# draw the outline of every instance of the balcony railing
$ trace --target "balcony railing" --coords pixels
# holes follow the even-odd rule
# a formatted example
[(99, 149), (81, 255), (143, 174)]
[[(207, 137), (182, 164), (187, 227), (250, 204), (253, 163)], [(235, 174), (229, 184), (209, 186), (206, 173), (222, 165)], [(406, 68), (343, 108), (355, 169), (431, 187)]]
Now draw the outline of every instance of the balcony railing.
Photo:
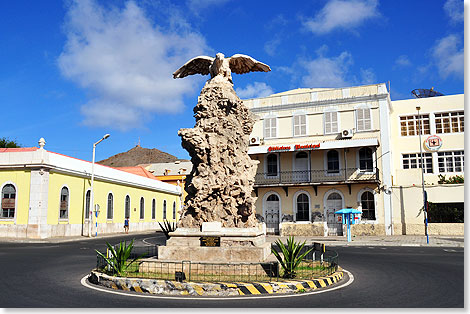
[(257, 173), (255, 177), (255, 186), (270, 185), (295, 184), (308, 183), (333, 183), (337, 182), (344, 183), (348, 183), (360, 181), (379, 181), (378, 169), (374, 168), (366, 171), (361, 170), (357, 168), (344, 168), (335, 171), (321, 170), (297, 171), (283, 171), (276, 173)]

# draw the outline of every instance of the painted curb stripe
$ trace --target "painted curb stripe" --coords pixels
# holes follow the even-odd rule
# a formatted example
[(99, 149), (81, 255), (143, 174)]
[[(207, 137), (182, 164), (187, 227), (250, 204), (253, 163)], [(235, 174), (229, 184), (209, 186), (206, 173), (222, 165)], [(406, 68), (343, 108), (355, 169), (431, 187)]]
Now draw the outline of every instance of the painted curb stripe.
[(253, 283), (254, 288), (256, 288), (259, 292), (261, 294), (268, 294), (268, 292), (264, 287), (264, 286), (259, 283)]
[[(210, 284), (214, 286), (216, 290), (225, 290), (229, 288), (237, 288), (240, 295), (277, 294), (274, 291), (274, 286), (295, 291), (299, 291), (307, 289), (311, 289), (313, 290), (329, 286), (343, 278), (343, 272), (341, 271), (329, 276), (312, 280), (296, 281), (272, 282), (266, 282), (244, 283), (240, 282), (236, 283), (187, 283), (198, 295), (203, 296), (205, 291), (202, 285)], [(146, 289), (141, 287), (141, 281), (131, 281), (128, 287), (127, 283), (111, 282), (111, 288), (116, 290), (133, 291), (141, 293), (146, 292), (150, 292)], [(191, 293), (182, 289), (184, 284), (165, 280), (157, 280), (158, 285), (172, 286), (177, 289), (182, 290), (180, 295), (188, 295)]]

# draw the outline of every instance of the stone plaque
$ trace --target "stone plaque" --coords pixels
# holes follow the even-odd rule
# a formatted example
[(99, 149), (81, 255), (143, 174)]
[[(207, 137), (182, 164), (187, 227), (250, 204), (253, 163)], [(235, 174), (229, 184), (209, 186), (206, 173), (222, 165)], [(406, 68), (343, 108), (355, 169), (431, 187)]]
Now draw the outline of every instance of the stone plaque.
[(202, 236), (204, 237), (200, 237), (200, 246), (211, 247), (220, 247), (220, 237), (212, 236)]

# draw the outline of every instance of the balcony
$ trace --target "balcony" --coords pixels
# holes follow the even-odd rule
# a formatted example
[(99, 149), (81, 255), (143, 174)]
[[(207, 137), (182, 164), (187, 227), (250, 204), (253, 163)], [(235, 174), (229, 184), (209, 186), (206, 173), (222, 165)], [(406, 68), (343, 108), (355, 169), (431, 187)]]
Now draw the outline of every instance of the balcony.
[(335, 171), (321, 170), (299, 171), (281, 171), (276, 174), (270, 173), (256, 173), (254, 187), (267, 186), (299, 185), (339, 184), (344, 183), (371, 182), (379, 182), (378, 168), (371, 169), (371, 171), (363, 171), (357, 168), (345, 168)]

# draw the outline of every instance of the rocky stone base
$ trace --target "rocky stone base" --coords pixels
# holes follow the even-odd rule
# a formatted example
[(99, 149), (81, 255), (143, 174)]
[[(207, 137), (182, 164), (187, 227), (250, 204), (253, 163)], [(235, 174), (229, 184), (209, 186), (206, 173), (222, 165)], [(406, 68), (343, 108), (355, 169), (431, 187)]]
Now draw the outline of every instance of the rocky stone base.
[[(202, 228), (202, 230), (195, 228), (178, 228), (175, 232), (171, 233), (171, 237), (167, 242), (165, 246), (160, 246), (158, 252), (158, 257), (159, 261), (163, 260), (172, 261), (181, 261), (223, 263), (231, 262), (235, 263), (242, 262), (262, 262), (266, 261), (271, 253), (271, 244), (265, 240), (265, 232), (260, 228), (221, 228), (220, 225), (213, 228)], [(217, 246), (204, 246), (204, 240), (211, 236), (217, 240)]]

